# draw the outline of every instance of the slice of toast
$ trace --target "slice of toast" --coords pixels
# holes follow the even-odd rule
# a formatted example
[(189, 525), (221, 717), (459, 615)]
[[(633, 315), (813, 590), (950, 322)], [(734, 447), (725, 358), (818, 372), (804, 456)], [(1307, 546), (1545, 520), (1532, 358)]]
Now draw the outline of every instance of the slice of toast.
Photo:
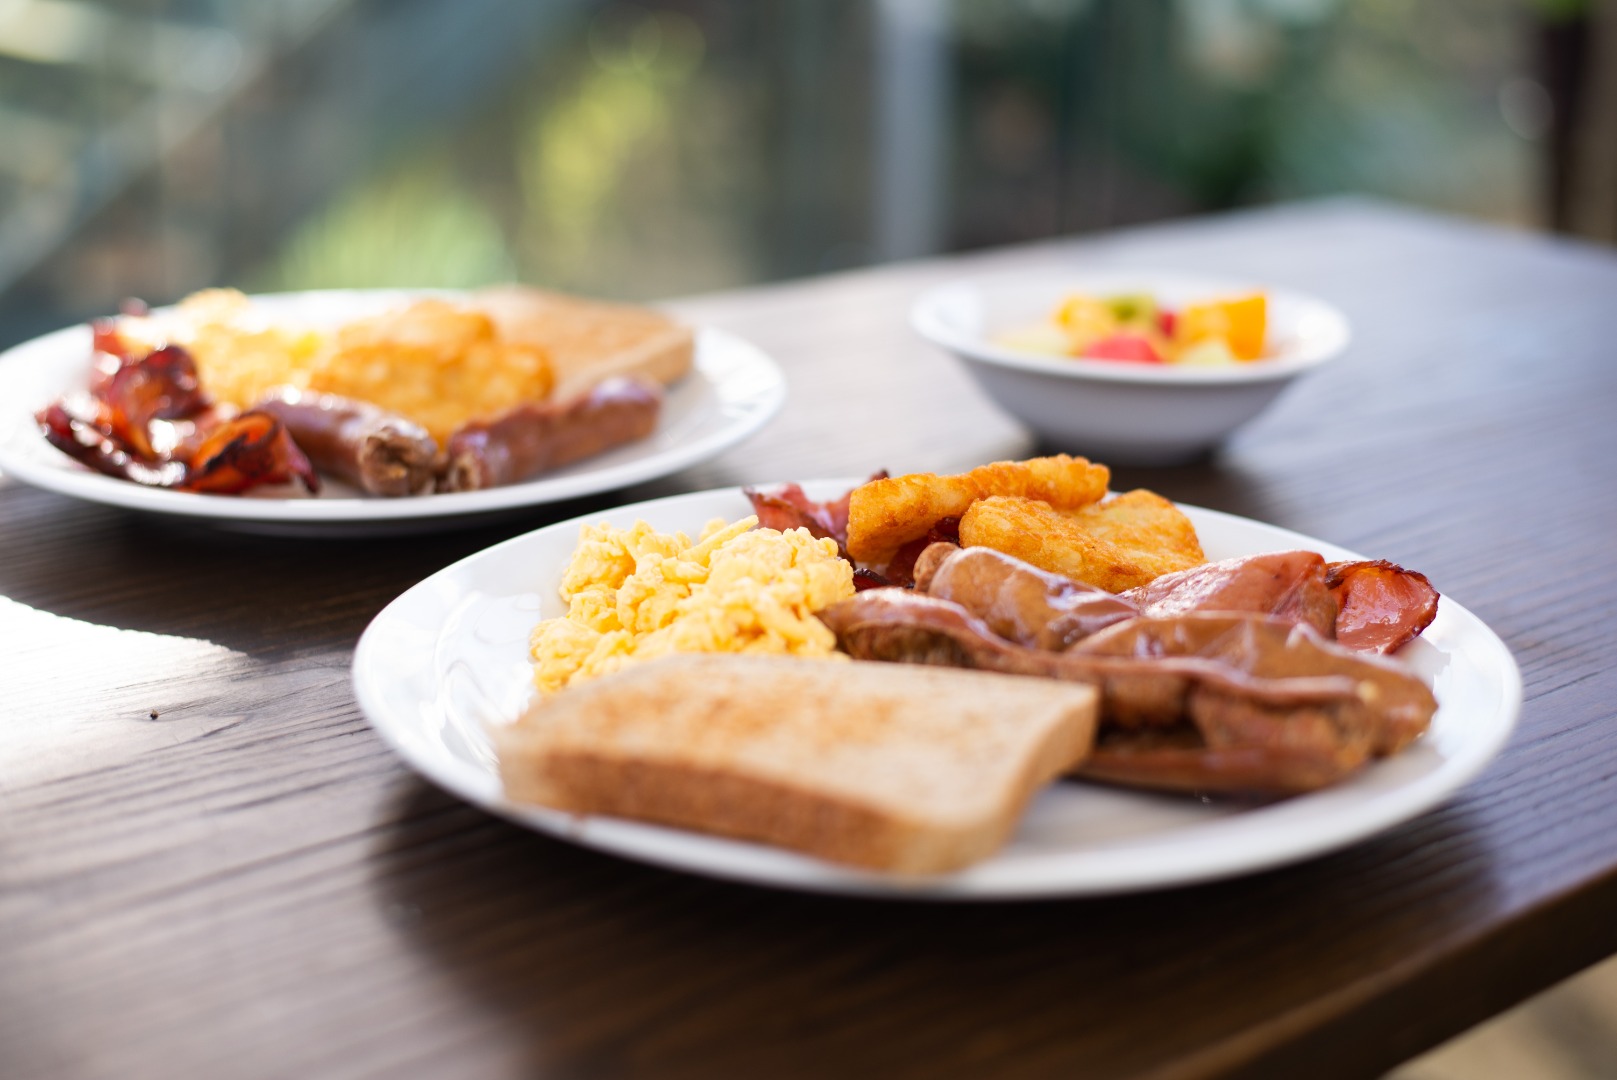
[(693, 329), (650, 307), (590, 300), (520, 285), (502, 285), (478, 290), (468, 303), (493, 319), (502, 339), (544, 348), (556, 377), (552, 398), (567, 401), (610, 377), (639, 375), (669, 386), (691, 370), (694, 352)]
[(1003, 844), (1035, 789), (1086, 759), (1094, 739), (1098, 695), (1090, 686), (1036, 678), (913, 665), (726, 655), (687, 655), (644, 663), (541, 700), (519, 723), (493, 732), (507, 796), (573, 812), (644, 820), (776, 845), (840, 863), (909, 874), (950, 872), (987, 857)]

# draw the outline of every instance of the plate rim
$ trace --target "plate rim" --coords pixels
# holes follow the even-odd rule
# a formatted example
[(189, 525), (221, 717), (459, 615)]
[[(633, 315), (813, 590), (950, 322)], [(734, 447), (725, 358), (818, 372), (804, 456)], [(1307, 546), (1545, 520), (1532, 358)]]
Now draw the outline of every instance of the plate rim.
[[(581, 525), (685, 503), (697, 506), (721, 497), (742, 498), (740, 487), (723, 487), (646, 500), (588, 513), (512, 537), (457, 560), (400, 594), (369, 622), (356, 647), (351, 670), (356, 699), (369, 725), (419, 776), (486, 812), (562, 840), (619, 857), (707, 877), (793, 891), (895, 900), (989, 902), (1060, 899), (1142, 892), (1244, 876), (1338, 851), (1410, 820), (1444, 803), (1496, 758), (1518, 723), (1522, 704), (1521, 671), (1508, 647), (1484, 621), (1445, 594), (1440, 617), (1458, 633), (1469, 635), (1497, 662), (1498, 692), (1491, 724), (1435, 769), (1402, 786), (1375, 793), (1347, 827), (1290, 829), (1289, 840), (1237, 858), (1204, 858), (1192, 864), (1157, 865), (1155, 872), (1128, 871), (1077, 879), (1046, 876), (1040, 881), (996, 880), (978, 872), (998, 856), (951, 875), (911, 878), (843, 867), (761, 845), (657, 825), (595, 815), (576, 815), (505, 800), (492, 773), (483, 778), (485, 792), (469, 781), (465, 772), (421, 751), (390, 708), (376, 676), (383, 629), (405, 609), (481, 561)], [(1363, 558), (1347, 548), (1245, 517), (1187, 504), (1177, 504), (1194, 518), (1260, 530), (1267, 538), (1322, 552), (1332, 558)], [(1274, 811), (1354, 795), (1347, 783), (1257, 809)], [(803, 481), (807, 492), (842, 490), (864, 478)], [(689, 847), (728, 849), (728, 857), (691, 859), (684, 851)]]
[[(476, 517), (598, 494), (663, 477), (715, 457), (757, 433), (781, 411), (787, 396), (787, 379), (779, 363), (755, 343), (730, 331), (703, 324), (689, 324), (695, 332), (693, 370), (686, 378), (706, 379), (710, 396), (722, 393), (726, 381), (702, 366), (716, 354), (743, 359), (743, 369), (731, 379), (759, 379), (743, 410), (735, 411), (721, 427), (698, 438), (625, 462), (478, 491), (442, 493), (406, 498), (343, 497), (274, 499), (184, 492), (148, 487), (105, 476), (66, 460), (49, 464), (32, 459), (17, 441), (37, 429), (23, 417), (24, 402), (0, 416), (12, 431), (0, 430), (0, 473), (32, 487), (107, 506), (172, 517), (242, 526), (324, 527), (373, 526)], [(380, 302), (395, 297), (458, 295), (454, 290), (377, 288), (312, 290), (249, 295), (248, 300), (285, 304), (335, 302), (347, 297)], [(44, 333), (0, 351), (0, 386), (12, 365), (22, 365), (38, 352), (73, 347), (88, 333), (84, 323)]]

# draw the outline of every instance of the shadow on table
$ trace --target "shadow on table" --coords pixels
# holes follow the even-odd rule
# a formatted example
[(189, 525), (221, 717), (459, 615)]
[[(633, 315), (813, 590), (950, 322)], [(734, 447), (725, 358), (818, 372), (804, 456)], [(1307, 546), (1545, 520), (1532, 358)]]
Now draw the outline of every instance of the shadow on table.
[[(1334, 856), (1236, 881), (1141, 895), (1071, 901), (982, 904), (913, 903), (797, 894), (685, 876), (587, 851), (491, 818), (417, 781), (400, 790), (396, 827), (373, 856), (374, 881), (383, 902), (410, 913), (403, 934), (497, 1019), (495, 1040), (530, 1073), (758, 1075), (801, 1072), (923, 1074), (940, 1067), (967, 1074), (1040, 1075), (1089, 1063), (1123, 1075), (1201, 1053), (1207, 1065), (1254, 1051), (1238, 1042), (1256, 1026), (1312, 1022), (1287, 1011), (1324, 993), (1404, 964), (1497, 905), (1489, 852), (1462, 803)], [(1436, 899), (1383, 885), (1428, 879)]]
[(443, 531), (411, 534), (385, 530), (358, 536), (264, 536), (87, 504), (46, 492), (19, 490), (7, 493), (8, 541), (0, 566), (0, 596), (50, 614), (120, 629), (202, 639), (250, 654), (327, 643), (351, 644), (378, 611), (405, 589), (452, 562), (530, 529), (610, 505), (617, 497), (600, 497), (526, 509), (504, 518)]
[[(510, 517), (446, 531), (414, 534), (383, 530), (370, 535), (309, 537), (256, 535), (85, 503), (47, 492), (21, 489), (8, 493), (7, 512), (13, 526), (0, 567), (0, 596), (51, 614), (119, 629), (201, 639), (249, 654), (305, 649), (321, 644), (351, 644), (377, 612), (403, 590), (454, 561), (533, 528), (662, 492), (640, 489), (528, 509)], [(1180, 469), (1115, 469), (1113, 488), (1149, 487), (1171, 498), (1270, 521), (1275, 516), (1257, 480), (1217, 457)], [(263, 618), (242, 617), (257, 610)]]

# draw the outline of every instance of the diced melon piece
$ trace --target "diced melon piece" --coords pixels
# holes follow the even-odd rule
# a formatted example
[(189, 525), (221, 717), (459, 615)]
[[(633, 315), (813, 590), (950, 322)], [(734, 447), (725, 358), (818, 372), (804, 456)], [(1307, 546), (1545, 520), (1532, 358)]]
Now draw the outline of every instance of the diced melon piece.
[(1180, 366), (1209, 367), (1231, 366), (1240, 363), (1224, 338), (1208, 338), (1182, 349), (1173, 359), (1173, 363)]

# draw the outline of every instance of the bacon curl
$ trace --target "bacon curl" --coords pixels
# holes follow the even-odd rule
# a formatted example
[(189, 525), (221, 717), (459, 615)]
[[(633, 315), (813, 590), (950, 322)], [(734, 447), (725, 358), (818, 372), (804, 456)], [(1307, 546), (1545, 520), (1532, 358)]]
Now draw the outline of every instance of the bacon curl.
[[(277, 418), (255, 410), (238, 415), (213, 403), (202, 389), (194, 357), (180, 345), (166, 345), (134, 357), (112, 321), (99, 319), (92, 327), (93, 355), (88, 393), (53, 403), (35, 415), (44, 438), (75, 460), (103, 474), (147, 486), (199, 492), (235, 494), (263, 485), (301, 481), (308, 491), (319, 491), (319, 480), (309, 462)], [(165, 440), (154, 438), (154, 424), (171, 422)]]

